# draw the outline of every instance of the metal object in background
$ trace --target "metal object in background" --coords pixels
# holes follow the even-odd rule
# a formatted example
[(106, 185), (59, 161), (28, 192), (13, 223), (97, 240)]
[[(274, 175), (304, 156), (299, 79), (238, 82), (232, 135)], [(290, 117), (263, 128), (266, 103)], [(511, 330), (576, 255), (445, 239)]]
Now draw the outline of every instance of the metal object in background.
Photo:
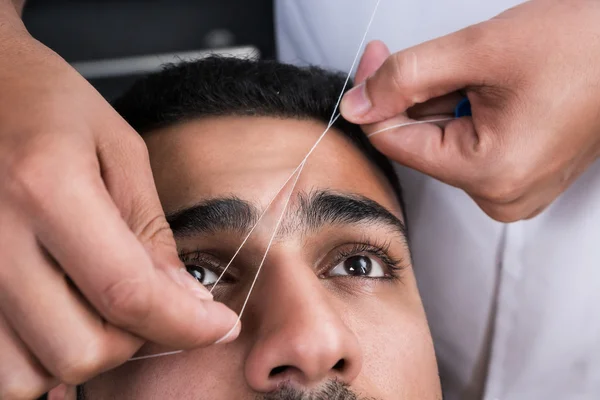
[(257, 48), (250, 46), (227, 48), (214, 50), (194, 51), (177, 53), (137, 56), (127, 58), (77, 62), (71, 64), (82, 75), (88, 79), (98, 79), (115, 77), (119, 77), (152, 73), (160, 70), (162, 65), (169, 63), (174, 63), (199, 59), (212, 55), (217, 55), (256, 59), (260, 58), (260, 53)]
[(243, 56), (275, 58), (275, 48), (272, 0), (41, 0), (29, 0), (24, 12), (24, 22), (33, 36), (54, 50), (83, 73), (98, 90), (109, 100), (119, 95), (139, 77), (157, 69), (159, 61), (174, 62), (180, 57), (184, 59), (206, 55), (208, 51)]

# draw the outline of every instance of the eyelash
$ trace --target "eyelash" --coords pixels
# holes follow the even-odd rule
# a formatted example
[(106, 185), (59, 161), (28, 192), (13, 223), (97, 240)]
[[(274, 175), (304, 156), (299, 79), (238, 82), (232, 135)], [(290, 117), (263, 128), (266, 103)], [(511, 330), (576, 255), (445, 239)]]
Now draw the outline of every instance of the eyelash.
[[(375, 243), (371, 244), (364, 242), (350, 244), (350, 248), (337, 250), (337, 254), (320, 276), (324, 277), (325, 274), (341, 262), (353, 256), (368, 255), (377, 257), (384, 265), (388, 271), (388, 276), (377, 278), (363, 278), (373, 280), (396, 280), (400, 279), (400, 273), (405, 267), (403, 259), (390, 256), (389, 251), (391, 243), (387, 242), (382, 244)], [(209, 255), (201, 249), (197, 250), (188, 252), (180, 251), (179, 256), (180, 260), (185, 264), (193, 262), (197, 262), (201, 266), (210, 269), (219, 276), (225, 268), (221, 265), (209, 259)], [(229, 281), (226, 273), (220, 281), (224, 283)]]
[[(209, 269), (213, 272), (219, 275), (224, 271), (224, 267), (209, 258), (215, 257), (207, 254), (204, 250), (199, 249), (192, 251), (188, 252), (180, 251), (179, 256), (180, 260), (185, 264), (196, 262), (200, 266)], [(225, 274), (220, 282), (228, 282), (228, 274)]]
[(377, 257), (384, 265), (388, 271), (388, 276), (377, 278), (365, 278), (363, 279), (378, 280), (396, 280), (400, 279), (400, 273), (405, 267), (403, 260), (390, 256), (389, 251), (391, 243), (387, 242), (382, 244), (371, 244), (364, 242), (357, 243), (353, 243), (350, 248), (339, 250), (337, 255), (327, 268), (326, 271), (329, 271), (337, 265), (350, 257), (362, 255), (368, 255)]

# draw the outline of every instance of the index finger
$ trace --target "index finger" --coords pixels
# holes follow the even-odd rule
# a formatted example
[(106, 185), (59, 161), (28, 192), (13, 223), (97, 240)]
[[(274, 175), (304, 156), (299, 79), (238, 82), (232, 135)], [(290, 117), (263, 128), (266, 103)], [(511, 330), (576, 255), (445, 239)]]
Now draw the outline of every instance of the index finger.
[[(44, 199), (31, 205), (34, 224), (39, 240), (61, 266), (85, 297), (107, 321), (147, 340), (176, 348), (192, 348), (213, 343), (233, 327), (237, 318), (235, 313), (222, 304), (209, 300), (203, 300), (195, 296), (192, 291), (170, 279), (165, 271), (155, 267), (144, 247), (126, 224), (103, 184), (99, 173), (83, 172), (75, 167), (76, 162), (72, 162)], [(183, 268), (179, 271), (181, 282), (190, 278)]]

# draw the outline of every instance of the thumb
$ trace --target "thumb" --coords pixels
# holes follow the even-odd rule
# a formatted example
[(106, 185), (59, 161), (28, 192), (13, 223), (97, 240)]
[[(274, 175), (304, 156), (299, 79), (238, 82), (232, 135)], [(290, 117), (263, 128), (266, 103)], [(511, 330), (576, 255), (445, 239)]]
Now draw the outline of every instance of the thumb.
[(391, 54), (387, 46), (382, 41), (374, 40), (367, 44), (367, 45), (362, 56), (355, 75), (355, 85), (363, 83), (370, 75), (374, 74)]
[(386, 60), (376, 72), (363, 83), (356, 86), (345, 94), (340, 105), (340, 112), (345, 119), (356, 124), (369, 124), (383, 121), (402, 113), (414, 105), (481, 82), (481, 68), (474, 66), (472, 61), (480, 41), (472, 39), (473, 26), (460, 31), (422, 44), (391, 55)]

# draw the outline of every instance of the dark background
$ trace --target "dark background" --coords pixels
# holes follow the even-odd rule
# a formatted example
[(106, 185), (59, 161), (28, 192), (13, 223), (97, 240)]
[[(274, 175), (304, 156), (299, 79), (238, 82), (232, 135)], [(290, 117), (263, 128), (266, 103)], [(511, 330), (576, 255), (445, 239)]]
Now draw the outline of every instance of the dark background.
[[(76, 63), (128, 57), (235, 47), (251, 45), (257, 48), (261, 58), (274, 58), (275, 54), (272, 0), (28, 0), (23, 17), (25, 24), (33, 36), (54, 50), (71, 63)], [(142, 73), (129, 73), (123, 76), (89, 79), (93, 84), (108, 100), (117, 95)]]
[[(94, 61), (128, 58), (138, 56), (206, 50), (250, 45), (257, 49), (261, 58), (275, 58), (275, 49), (272, 0), (29, 0), (24, 11), (23, 20), (31, 34), (75, 66)], [(133, 72), (121, 76), (97, 77), (88, 80), (109, 100), (113, 98), (129, 87), (134, 80), (144, 75), (144, 72)]]

